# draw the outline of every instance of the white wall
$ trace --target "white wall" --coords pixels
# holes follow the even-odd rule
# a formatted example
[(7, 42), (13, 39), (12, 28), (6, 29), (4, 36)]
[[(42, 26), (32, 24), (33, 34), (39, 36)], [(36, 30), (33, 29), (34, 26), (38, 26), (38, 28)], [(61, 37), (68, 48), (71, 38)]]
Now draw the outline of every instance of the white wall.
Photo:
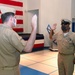
[(23, 22), (24, 26), (23, 24), (24, 28), (24, 29), (25, 34), (28, 29), (27, 26), (28, 21), (27, 23), (28, 19), (27, 21), (27, 12), (26, 14), (27, 6), (27, 0), (22, 0), (23, 2), (23, 16), (24, 14), (23, 18)]
[[(49, 37), (46, 28), (49, 23), (51, 25), (55, 23), (57, 23), (59, 25), (57, 26), (57, 30), (56, 31), (60, 30), (60, 21), (61, 21), (61, 19), (66, 18), (71, 20), (72, 19), (71, 17), (73, 16), (71, 16), (71, 0), (66, 0), (66, 1), (65, 0), (27, 0), (27, 3), (26, 4), (27, 4), (27, 9), (26, 10), (30, 11), (30, 10), (35, 10), (35, 9), (38, 9), (39, 10), (39, 33), (44, 34), (44, 37), (45, 37), (45, 46), (49, 46), (50, 43)], [(30, 30), (29, 28), (27, 29), (27, 25), (28, 23), (25, 22), (25, 27), (26, 27), (25, 29), (27, 30), (28, 33)], [(27, 18), (26, 21), (29, 22), (27, 20), (29, 20), (28, 17), (26, 17), (26, 15), (28, 16), (28, 14), (26, 14), (26, 13), (29, 13), (27, 12), (25, 13), (25, 18)], [(24, 3), (26, 0), (24, 0)], [(37, 1), (39, 1), (37, 2)], [(24, 9), (25, 9), (25, 8)]]
[(27, 9), (30, 10), (34, 10), (39, 9), (40, 0), (27, 0), (27, 6), (28, 4)]

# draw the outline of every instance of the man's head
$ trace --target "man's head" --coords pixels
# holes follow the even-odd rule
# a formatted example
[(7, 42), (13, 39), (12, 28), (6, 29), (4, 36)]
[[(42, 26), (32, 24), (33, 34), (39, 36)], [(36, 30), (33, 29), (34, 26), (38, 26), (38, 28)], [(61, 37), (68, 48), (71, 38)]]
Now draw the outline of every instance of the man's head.
[(70, 25), (71, 21), (67, 19), (63, 19), (62, 21), (61, 19), (61, 28), (64, 33), (67, 32), (69, 32), (70, 28)]
[(8, 22), (10, 17), (14, 17), (14, 13), (12, 12), (9, 12), (2, 14), (1, 17), (3, 23), (6, 22)]
[(2, 12), (1, 16), (2, 22), (6, 24), (9, 24), (11, 27), (16, 26), (16, 21), (14, 8), (7, 7), (3, 6), (0, 6), (1, 14)]

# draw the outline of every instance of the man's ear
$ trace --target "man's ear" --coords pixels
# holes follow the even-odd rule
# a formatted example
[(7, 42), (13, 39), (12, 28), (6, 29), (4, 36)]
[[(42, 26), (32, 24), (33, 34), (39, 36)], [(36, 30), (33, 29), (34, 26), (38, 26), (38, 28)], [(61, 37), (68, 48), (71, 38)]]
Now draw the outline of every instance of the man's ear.
[(13, 17), (11, 15), (9, 18), (9, 21), (12, 21), (13, 19)]

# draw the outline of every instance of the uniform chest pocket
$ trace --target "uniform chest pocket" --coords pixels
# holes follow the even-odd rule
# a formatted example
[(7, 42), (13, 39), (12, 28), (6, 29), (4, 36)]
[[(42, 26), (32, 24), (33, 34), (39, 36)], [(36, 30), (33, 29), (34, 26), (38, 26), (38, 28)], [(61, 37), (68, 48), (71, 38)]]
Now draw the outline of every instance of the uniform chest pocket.
[(65, 42), (66, 47), (72, 47), (73, 45), (73, 41), (69, 38), (65, 38), (64, 44)]
[(70, 38), (66, 38), (66, 39), (69, 44), (73, 44), (73, 42)]

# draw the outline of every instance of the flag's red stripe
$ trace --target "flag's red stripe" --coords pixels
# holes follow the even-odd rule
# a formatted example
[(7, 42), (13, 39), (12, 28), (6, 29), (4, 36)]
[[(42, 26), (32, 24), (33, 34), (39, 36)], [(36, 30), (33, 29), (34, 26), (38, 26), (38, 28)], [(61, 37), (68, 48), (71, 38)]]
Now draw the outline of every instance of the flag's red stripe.
[(19, 32), (23, 32), (23, 28), (13, 28), (14, 31)]
[[(17, 24), (23, 24), (23, 20), (17, 20)], [(0, 18), (0, 23), (1, 25), (2, 21)]]
[[(16, 10), (16, 13), (14, 14), (19, 15), (23, 15), (23, 11)], [(0, 13), (1, 15), (1, 10)]]
[(1, 25), (2, 21), (0, 18), (0, 23)]
[(44, 47), (44, 43), (40, 43), (42, 44), (34, 44), (34, 45), (33, 49), (34, 48)]
[(17, 20), (17, 24), (23, 24), (23, 20)]
[(23, 11), (16, 11), (16, 15), (23, 15)]
[(5, 4), (16, 6), (24, 7), (23, 6), (23, 2), (20, 2), (8, 0), (0, 0), (0, 3)]

